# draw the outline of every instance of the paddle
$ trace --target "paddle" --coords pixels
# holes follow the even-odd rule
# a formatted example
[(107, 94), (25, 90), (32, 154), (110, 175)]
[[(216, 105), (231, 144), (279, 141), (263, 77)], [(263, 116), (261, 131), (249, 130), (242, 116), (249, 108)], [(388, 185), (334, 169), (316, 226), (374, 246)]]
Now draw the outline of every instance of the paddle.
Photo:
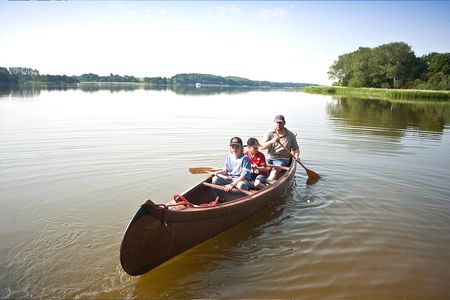
[[(192, 167), (194, 168), (189, 168), (189, 172), (192, 174), (204, 174), (211, 173), (222, 170), (221, 168), (205, 167)], [(279, 166), (268, 164), (267, 163), (267, 167), (270, 167), (279, 169), (288, 170), (289, 168), (285, 166)]]
[(278, 142), (292, 157), (292, 158), (304, 168), (308, 176), (307, 184), (312, 184), (316, 182), (317, 182), (320, 177), (318, 174), (311, 170), (307, 168), (301, 163), (300, 159), (295, 159), (295, 157), (279, 140)]
[(219, 168), (207, 167), (195, 167), (193, 168), (189, 168), (189, 172), (193, 174), (204, 174), (208, 173), (223, 170)]
[(232, 178), (225, 175), (221, 174), (220, 173), (216, 174), (215, 173), (214, 171), (208, 171), (207, 173), (216, 175), (218, 177), (223, 179), (229, 182), (233, 181), (232, 180)]

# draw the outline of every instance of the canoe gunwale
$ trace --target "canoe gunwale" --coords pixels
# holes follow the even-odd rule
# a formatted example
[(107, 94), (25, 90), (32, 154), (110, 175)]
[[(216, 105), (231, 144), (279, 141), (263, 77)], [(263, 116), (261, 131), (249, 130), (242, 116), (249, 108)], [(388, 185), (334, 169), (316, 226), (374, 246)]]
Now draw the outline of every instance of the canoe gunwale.
[[(120, 248), (120, 258), (121, 264), (126, 273), (133, 276), (141, 275), (188, 249), (238, 224), (253, 215), (275, 197), (287, 192), (295, 175), (296, 165), (293, 160), (290, 168), (276, 181), (263, 190), (258, 191), (251, 195), (247, 195), (210, 207), (189, 207), (179, 210), (173, 210), (162, 204), (156, 204), (149, 199), (144, 202), (129, 223), (123, 237)], [(206, 181), (210, 181), (213, 175), (204, 179), (181, 194), (185, 195), (190, 192), (202, 192), (194, 190)]]
[[(222, 203), (216, 206), (208, 206), (188, 207), (184, 209), (180, 210), (170, 210), (171, 213), (181, 213), (194, 212), (202, 210), (215, 210), (226, 207), (238, 205), (242, 203), (259, 197), (271, 192), (276, 189), (285, 184), (294, 175), (296, 167), (295, 162), (292, 163), (288, 170), (278, 179), (272, 184), (264, 189), (256, 191), (253, 195), (245, 195), (239, 198)], [(161, 209), (165, 209), (163, 204), (158, 204), (149, 199), (148, 199), (141, 205), (148, 205), (153, 207), (157, 210)], [(184, 195), (194, 189), (199, 185), (213, 177), (213, 175), (211, 175), (196, 184), (192, 187), (182, 193), (181, 195)]]
[[(187, 223), (197, 221), (212, 220), (218, 218), (222, 218), (225, 216), (231, 216), (235, 214), (237, 210), (245, 209), (246, 205), (249, 201), (255, 200), (269, 193), (276, 193), (276, 190), (287, 183), (289, 183), (291, 178), (295, 172), (295, 165), (294, 161), (290, 168), (276, 181), (270, 186), (251, 195), (246, 195), (242, 197), (222, 203), (216, 206), (192, 207), (188, 207), (184, 209), (178, 210), (167, 209), (163, 204), (157, 204), (148, 198), (141, 206), (141, 213), (146, 213), (161, 221), (161, 225), (166, 225), (169, 223)], [(194, 189), (199, 185), (213, 177), (211, 175), (201, 181), (186, 191), (181, 194), (183, 195)], [(133, 223), (134, 218), (129, 224)]]

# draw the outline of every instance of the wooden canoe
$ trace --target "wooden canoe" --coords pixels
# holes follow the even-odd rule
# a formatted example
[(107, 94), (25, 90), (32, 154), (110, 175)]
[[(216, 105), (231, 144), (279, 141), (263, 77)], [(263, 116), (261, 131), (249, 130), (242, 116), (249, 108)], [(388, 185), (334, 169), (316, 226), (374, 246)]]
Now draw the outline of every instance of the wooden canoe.
[[(266, 188), (249, 195), (245, 195), (241, 193), (225, 193), (225, 202), (211, 207), (188, 207), (182, 210), (173, 210), (148, 200), (142, 205), (128, 225), (122, 240), (120, 251), (121, 264), (126, 273), (133, 276), (141, 275), (145, 273), (184, 251), (238, 224), (253, 215), (272, 200), (286, 192), (290, 186), (295, 173), (296, 163), (292, 162), (290, 167), (281, 177)], [(205, 186), (203, 182), (211, 183), (212, 175), (182, 194), (190, 203), (197, 205), (214, 201), (213, 187)]]

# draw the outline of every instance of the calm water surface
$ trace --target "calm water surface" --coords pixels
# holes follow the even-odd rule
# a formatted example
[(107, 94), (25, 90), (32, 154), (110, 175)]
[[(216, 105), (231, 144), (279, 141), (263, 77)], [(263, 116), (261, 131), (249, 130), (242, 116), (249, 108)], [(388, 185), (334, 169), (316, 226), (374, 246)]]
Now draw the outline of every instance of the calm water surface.
[[(26, 90), (2, 91), (0, 102), (0, 298), (259, 298), (450, 299), (450, 107), (448, 103), (405, 103), (311, 95), (300, 92), (196, 89), (160, 90), (131, 89), (91, 90), (85, 88), (61, 90)], [(297, 133), (303, 163), (323, 177), (316, 185), (306, 186), (305, 171), (299, 167), (289, 193), (273, 201), (272, 205), (247, 221), (188, 251), (141, 277), (129, 277), (120, 267), (119, 250), (122, 234), (141, 203), (147, 198), (162, 204), (202, 179), (202, 175), (190, 175), (186, 169), (197, 166), (221, 166), (228, 149), (228, 139), (236, 134), (245, 140), (252, 136), (259, 138), (269, 129), (276, 114), (285, 114), (288, 128)], [(303, 208), (307, 200), (317, 203), (317, 207)]]

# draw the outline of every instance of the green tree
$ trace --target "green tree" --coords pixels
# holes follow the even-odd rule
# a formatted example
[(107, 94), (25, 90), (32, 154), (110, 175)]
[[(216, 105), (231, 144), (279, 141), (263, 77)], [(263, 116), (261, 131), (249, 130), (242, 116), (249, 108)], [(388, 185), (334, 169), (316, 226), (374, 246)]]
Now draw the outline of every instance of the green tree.
[(145, 83), (153, 84), (158, 85), (164, 85), (168, 84), (168, 79), (164, 77), (145, 77), (144, 80)]
[(332, 79), (336, 80), (336, 84), (344, 86), (348, 86), (350, 80), (352, 76), (352, 70), (351, 57), (352, 53), (347, 53), (349, 54), (344, 54), (339, 56), (337, 61), (335, 61), (328, 72), (329, 78)]
[(418, 77), (420, 68), (417, 58), (409, 45), (402, 42), (397, 42), (386, 44), (374, 48), (373, 52), (374, 58), (374, 65), (378, 70), (377, 75), (381, 75), (385, 79), (380, 81), (387, 84), (389, 87), (398, 88), (407, 88), (410, 81), (414, 80)]
[[(403, 42), (393, 42), (395, 43), (384, 44), (374, 48), (361, 47), (357, 50), (353, 52), (340, 55), (336, 61), (330, 67), (328, 74), (331, 79), (335, 80), (335, 84), (344, 86), (357, 87), (375, 87), (398, 88), (410, 88), (416, 80), (420, 78), (424, 69), (424, 64), (421, 59), (416, 57), (410, 46)], [(442, 66), (437, 63), (436, 65)]]
[(40, 76), (39, 71), (35, 70), (35, 69), (19, 67), (12, 67), (8, 69), (11, 73), (13, 75), (20, 81), (29, 81), (34, 80)]
[(450, 90), (450, 53), (436, 53), (434, 52), (427, 55), (424, 55), (421, 59), (424, 66), (424, 70), (422, 74), (421, 80), (415, 82), (416, 87), (422, 87), (430, 89), (443, 90)]
[(450, 53), (438, 53), (434, 52), (427, 55), (422, 58), (428, 68), (428, 72), (435, 73), (440, 73), (444, 75), (450, 75)]
[(80, 76), (78, 76), (78, 79), (83, 82), (99, 82), (100, 78), (100, 76), (96, 74), (90, 73), (86, 73), (88, 74), (83, 74)]
[(371, 86), (372, 84), (370, 76), (373, 72), (373, 67), (371, 64), (371, 60), (373, 49), (365, 47), (360, 47), (359, 49), (353, 52), (341, 55), (330, 68), (329, 74), (330, 78), (337, 80), (337, 84), (345, 86), (358, 87)]
[(16, 84), (18, 81), (17, 77), (10, 73), (10, 72), (7, 68), (1, 67), (0, 68), (0, 85), (5, 85)]

